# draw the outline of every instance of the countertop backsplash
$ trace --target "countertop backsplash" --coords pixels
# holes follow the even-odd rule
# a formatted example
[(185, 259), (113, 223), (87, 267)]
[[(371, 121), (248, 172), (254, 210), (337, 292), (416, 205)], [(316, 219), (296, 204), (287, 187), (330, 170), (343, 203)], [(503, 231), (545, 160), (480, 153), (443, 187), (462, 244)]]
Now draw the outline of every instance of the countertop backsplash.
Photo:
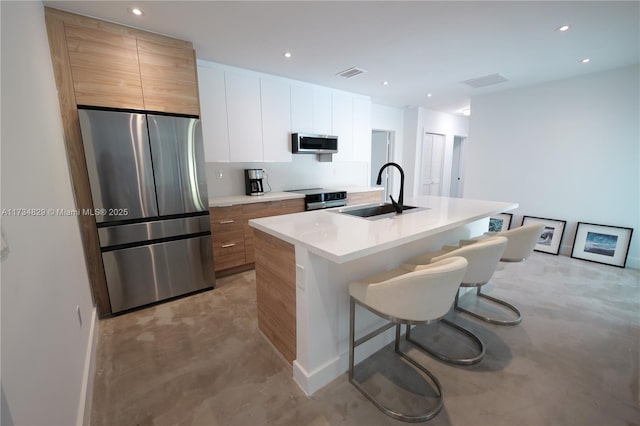
[(317, 187), (368, 186), (369, 162), (318, 162), (315, 155), (295, 155), (292, 162), (280, 163), (206, 163), (208, 194), (210, 198), (245, 194), (244, 169), (257, 168), (264, 169), (268, 177), (264, 183), (265, 190), (270, 188), (273, 192)]

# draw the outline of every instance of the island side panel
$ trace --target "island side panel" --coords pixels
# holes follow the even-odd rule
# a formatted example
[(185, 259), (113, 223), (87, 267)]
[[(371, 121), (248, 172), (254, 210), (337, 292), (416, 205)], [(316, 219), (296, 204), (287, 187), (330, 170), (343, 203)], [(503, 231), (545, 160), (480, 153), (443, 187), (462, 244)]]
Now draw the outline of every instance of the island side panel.
[(258, 327), (291, 365), (296, 357), (296, 299), (295, 254), (294, 246), (254, 228), (256, 285), (258, 317)]

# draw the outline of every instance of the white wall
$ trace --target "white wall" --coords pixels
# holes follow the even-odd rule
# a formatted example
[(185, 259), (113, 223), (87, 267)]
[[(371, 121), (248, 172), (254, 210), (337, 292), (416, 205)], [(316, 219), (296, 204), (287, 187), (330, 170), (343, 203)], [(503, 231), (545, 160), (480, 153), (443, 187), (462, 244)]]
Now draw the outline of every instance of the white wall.
[[(13, 217), (4, 215), (1, 222), (11, 252), (1, 262), (1, 342), (2, 424), (46, 425), (72, 425), (82, 421), (87, 361), (95, 312), (91, 298), (77, 221), (76, 217), (32, 216)], [(45, 26), (43, 5), (39, 2), (2, 2), (1, 7), (1, 190), (1, 209), (22, 208), (75, 208), (64, 145), (63, 132)], [(80, 309), (83, 321), (80, 325), (75, 306)]]
[(468, 137), (469, 118), (421, 108), (408, 108), (405, 112), (403, 159), (405, 159), (403, 166), (406, 176), (405, 190), (407, 194), (418, 195), (422, 153), (421, 149), (424, 132), (445, 135), (445, 146), (442, 191), (443, 196), (449, 193), (452, 155), (455, 136)]
[(577, 221), (635, 228), (627, 265), (636, 267), (640, 264), (638, 245), (640, 230), (640, 135), (639, 66), (615, 70), (472, 98), (472, 115), (470, 125), (470, 137), (465, 155), (465, 197), (520, 202), (520, 208), (515, 211), (514, 223), (520, 224), (522, 214), (568, 221), (560, 253), (570, 254)]
[[(423, 117), (423, 132), (430, 133), (441, 134), (445, 136), (444, 162), (442, 176), (442, 195), (447, 197), (450, 191), (451, 175), (454, 141), (455, 136), (468, 137), (469, 117), (461, 116), (430, 110), (425, 110)], [(421, 151), (417, 151), (417, 162), (422, 158)], [(417, 179), (421, 178), (418, 174)], [(419, 189), (417, 185), (415, 189)]]

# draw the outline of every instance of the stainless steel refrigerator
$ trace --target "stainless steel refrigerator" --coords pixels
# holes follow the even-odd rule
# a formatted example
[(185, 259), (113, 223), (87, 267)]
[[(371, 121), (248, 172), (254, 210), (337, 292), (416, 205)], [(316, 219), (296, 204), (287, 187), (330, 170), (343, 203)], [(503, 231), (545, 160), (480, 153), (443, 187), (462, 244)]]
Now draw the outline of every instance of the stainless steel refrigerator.
[(82, 212), (95, 215), (112, 312), (115, 313), (191, 292), (213, 287), (215, 283), (201, 125), (199, 118), (190, 116), (178, 116), (81, 107), (78, 111), (94, 208), (92, 212)]

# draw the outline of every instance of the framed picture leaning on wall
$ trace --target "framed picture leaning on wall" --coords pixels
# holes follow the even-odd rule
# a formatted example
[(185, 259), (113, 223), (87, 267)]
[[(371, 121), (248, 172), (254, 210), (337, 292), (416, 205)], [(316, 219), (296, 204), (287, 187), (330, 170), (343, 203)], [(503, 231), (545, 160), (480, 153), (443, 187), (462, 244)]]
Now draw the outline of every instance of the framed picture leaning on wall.
[(633, 230), (632, 228), (620, 227), (578, 222), (575, 238), (572, 251), (571, 257), (589, 261), (611, 265), (624, 268), (625, 267)]
[(536, 251), (557, 255), (558, 255), (560, 249), (565, 227), (566, 227), (566, 221), (544, 218), (528, 216), (523, 216), (522, 225), (535, 222), (544, 224), (545, 227), (534, 249)]
[(488, 232), (499, 232), (509, 230), (513, 214), (509, 213), (500, 213), (502, 214), (491, 215), (489, 222), (489, 227)]

